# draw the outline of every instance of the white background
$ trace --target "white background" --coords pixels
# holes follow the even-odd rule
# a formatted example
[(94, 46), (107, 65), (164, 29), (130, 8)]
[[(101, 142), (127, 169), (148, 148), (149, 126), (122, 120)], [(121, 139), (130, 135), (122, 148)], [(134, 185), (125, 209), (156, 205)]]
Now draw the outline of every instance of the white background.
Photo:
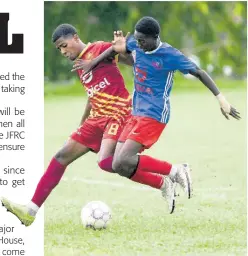
[[(3, 168), (8, 166), (15, 167), (24, 167), (26, 170), (25, 178), (27, 186), (15, 188), (0, 186), (0, 196), (5, 196), (18, 203), (28, 203), (32, 197), (33, 193), (40, 178), (44, 170), (43, 162), (44, 142), (44, 110), (43, 89), (44, 85), (43, 81), (44, 73), (43, 63), (44, 49), (43, 43), (44, 29), (43, 20), (44, 14), (43, 5), (43, 1), (31, 0), (20, 1), (18, 0), (10, 0), (6, 1), (1, 1), (0, 9), (0, 13), (9, 12), (9, 44), (12, 44), (12, 34), (24, 33), (24, 54), (0, 54), (0, 74), (6, 74), (7, 72), (24, 74), (27, 79), (23, 82), (16, 82), (17, 85), (25, 84), (27, 93), (23, 96), (17, 93), (0, 93), (0, 110), (7, 106), (25, 109), (26, 113), (25, 117), (26, 121), (26, 138), (24, 142), (20, 140), (18, 144), (25, 144), (27, 149), (23, 152), (5, 151), (0, 151), (0, 178), (6, 178), (2, 171)], [(6, 225), (15, 227), (14, 237), (22, 237), (25, 241), (25, 246), (26, 256), (44, 256), (44, 224), (43, 207), (39, 212), (33, 225), (26, 227), (22, 225), (19, 220), (0, 206), (0, 226)], [(3, 247), (17, 249), (16, 245)], [(0, 80), (0, 85), (7, 83)], [(0, 255), (3, 248), (1, 244)], [(13, 178), (9, 176), (9, 181)], [(0, 143), (4, 144), (3, 139)], [(0, 119), (4, 119), (1, 115)], [(0, 233), (0, 237), (4, 234)]]

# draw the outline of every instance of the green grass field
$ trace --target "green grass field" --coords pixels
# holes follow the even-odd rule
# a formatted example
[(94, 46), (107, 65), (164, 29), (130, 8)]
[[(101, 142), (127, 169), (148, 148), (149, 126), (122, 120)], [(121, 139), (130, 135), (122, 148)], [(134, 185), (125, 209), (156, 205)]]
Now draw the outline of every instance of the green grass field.
[[(185, 92), (172, 94), (172, 110), (170, 123), (158, 143), (150, 150), (146, 154), (175, 163), (189, 162), (193, 167), (194, 197), (189, 200), (181, 194), (177, 199), (176, 212), (170, 216), (167, 212), (167, 206), (162, 197), (160, 192), (138, 184), (113, 174), (105, 173), (99, 169), (96, 163), (97, 156), (90, 153), (69, 166), (63, 180), (48, 199), (45, 205), (45, 256), (81, 256), (88, 255), (97, 256), (101, 255), (122, 256), (179, 256), (188, 255), (195, 256), (214, 255), (219, 256), (240, 255), (246, 255), (246, 115), (246, 90), (237, 90), (232, 92), (225, 92), (226, 98), (238, 108), (244, 118), (240, 121), (232, 120), (228, 121), (221, 115), (217, 102), (209, 92)], [(85, 102), (84, 98), (74, 97), (58, 97), (45, 100), (45, 165), (79, 124)], [(87, 230), (81, 225), (80, 212), (83, 205), (92, 200), (102, 200), (112, 208), (113, 218), (111, 225), (107, 230), (99, 231)]]

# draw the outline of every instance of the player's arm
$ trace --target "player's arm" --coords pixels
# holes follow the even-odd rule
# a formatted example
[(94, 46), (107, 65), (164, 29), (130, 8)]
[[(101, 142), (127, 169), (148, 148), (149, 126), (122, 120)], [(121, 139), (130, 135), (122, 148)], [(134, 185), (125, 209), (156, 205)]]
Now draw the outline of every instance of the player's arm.
[(201, 69), (178, 50), (172, 47), (168, 47), (166, 54), (167, 54), (167, 58), (164, 61), (169, 60), (164, 64), (168, 64), (173, 70), (178, 70), (183, 73), (185, 74), (189, 74), (189, 73), (197, 78), (211, 91), (218, 101), (219, 102), (222, 114), (228, 119), (229, 119), (229, 115), (236, 119), (240, 119), (240, 114), (235, 108), (231, 106), (222, 93), (221, 94), (215, 83), (211, 78), (205, 71)]
[(131, 54), (126, 53), (124, 54), (118, 54), (118, 63), (124, 64), (126, 65), (133, 66), (134, 62), (133, 58)]
[(80, 127), (88, 117), (92, 108), (89, 98), (88, 98), (85, 108), (81, 121), (80, 124)]
[(114, 39), (112, 42), (112, 46), (111, 46), (96, 58), (92, 60), (92, 66), (96, 66), (97, 65), (102, 61), (107, 58), (112, 57), (118, 54), (124, 55), (123, 56), (123, 58), (126, 57), (127, 50), (126, 49), (126, 40), (129, 36), (130, 32), (129, 34), (128, 32), (126, 36), (124, 36), (122, 31), (114, 31)]
[(112, 61), (115, 56), (118, 55), (117, 58), (118, 58), (118, 62), (126, 65), (133, 66), (133, 56), (128, 53), (118, 53), (115, 51), (113, 46), (111, 46), (97, 57), (90, 61), (80, 59), (75, 62), (73, 66), (72, 72), (77, 70), (79, 69), (83, 69), (85, 74), (89, 72), (101, 62), (104, 61)]
[(72, 72), (77, 70), (79, 69), (83, 69), (85, 74), (89, 72), (101, 62), (110, 57), (112, 57), (118, 54), (118, 53), (123, 54), (127, 53), (126, 48), (126, 39), (129, 35), (129, 32), (124, 38), (122, 31), (115, 31), (114, 34), (114, 39), (112, 42), (112, 46), (111, 46), (97, 57), (90, 61), (77, 60), (74, 64), (73, 67)]
[(84, 74), (86, 74), (89, 72), (101, 62), (108, 59), (114, 58), (118, 53), (113, 50), (113, 46), (110, 46), (109, 48), (102, 53), (97, 57), (92, 60), (85, 60), (79, 59), (74, 62), (73, 69), (70, 71), (73, 72), (77, 70), (84, 70)]
[(96, 67), (100, 62), (105, 61), (112, 61), (118, 53), (114, 52), (112, 46), (110, 47), (97, 57), (92, 60), (88, 60), (78, 59), (75, 61), (74, 62), (73, 67), (71, 71), (72, 72), (79, 70), (84, 70), (84, 74), (86, 74)]
[(231, 106), (222, 93), (221, 94), (215, 83), (207, 73), (203, 70), (197, 67), (196, 68), (196, 69), (189, 70), (189, 73), (199, 79), (213, 94), (217, 99), (220, 105), (222, 113), (227, 119), (229, 119), (228, 114), (236, 119), (240, 119), (240, 114), (235, 108)]
[(213, 96), (216, 96), (221, 93), (220, 92), (215, 83), (207, 73), (203, 70), (198, 67), (194, 70), (189, 70), (189, 73), (197, 78), (215, 95)]

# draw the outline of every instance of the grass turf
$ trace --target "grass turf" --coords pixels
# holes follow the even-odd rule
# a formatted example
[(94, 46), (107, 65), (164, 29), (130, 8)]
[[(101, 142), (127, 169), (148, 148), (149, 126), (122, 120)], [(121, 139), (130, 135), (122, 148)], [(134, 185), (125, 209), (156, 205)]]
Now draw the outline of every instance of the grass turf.
[[(237, 255), (246, 255), (246, 129), (245, 114), (246, 94), (245, 89), (224, 93), (229, 101), (234, 104), (244, 117), (241, 121), (232, 120), (228, 121), (221, 115), (216, 100), (208, 93), (195, 92), (175, 93), (172, 97), (172, 108), (171, 119), (159, 142), (145, 153), (157, 158), (167, 160), (173, 163), (188, 162), (193, 166), (194, 197), (189, 200), (181, 193), (177, 200), (175, 213), (170, 216), (167, 211), (167, 207), (159, 191), (132, 182), (117, 175), (106, 173), (100, 170), (96, 163), (97, 156), (91, 153), (81, 158), (69, 166), (61, 182), (48, 199), (45, 205), (45, 256), (81, 256), (86, 255), (137, 256), (153, 256), (214, 255), (218, 256)], [(85, 102), (85, 98), (59, 97), (45, 100), (45, 166), (51, 158), (79, 123)], [(81, 207), (91, 200), (102, 200), (112, 208), (113, 216), (113, 221), (107, 230), (99, 231), (87, 230), (82, 227), (80, 217)]]

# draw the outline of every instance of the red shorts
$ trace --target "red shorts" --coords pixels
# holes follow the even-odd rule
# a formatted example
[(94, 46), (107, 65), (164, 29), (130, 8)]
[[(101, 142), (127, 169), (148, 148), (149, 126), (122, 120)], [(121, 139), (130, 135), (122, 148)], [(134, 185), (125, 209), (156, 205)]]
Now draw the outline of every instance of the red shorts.
[(102, 140), (105, 139), (112, 139), (118, 141), (118, 139), (123, 129), (124, 125), (125, 122), (119, 122), (115, 119), (106, 117), (98, 117), (96, 118), (90, 118), (85, 121), (82, 126), (79, 127), (76, 132), (72, 133), (71, 137), (72, 139), (89, 148), (95, 152), (99, 152)]
[(151, 147), (154, 143), (156, 143), (160, 136), (166, 125), (166, 124), (161, 123), (154, 119), (153, 118), (136, 116), (132, 116), (128, 121), (123, 130), (120, 136), (119, 140), (120, 142), (124, 142), (128, 139), (130, 139), (135, 141), (141, 144), (147, 149)]

